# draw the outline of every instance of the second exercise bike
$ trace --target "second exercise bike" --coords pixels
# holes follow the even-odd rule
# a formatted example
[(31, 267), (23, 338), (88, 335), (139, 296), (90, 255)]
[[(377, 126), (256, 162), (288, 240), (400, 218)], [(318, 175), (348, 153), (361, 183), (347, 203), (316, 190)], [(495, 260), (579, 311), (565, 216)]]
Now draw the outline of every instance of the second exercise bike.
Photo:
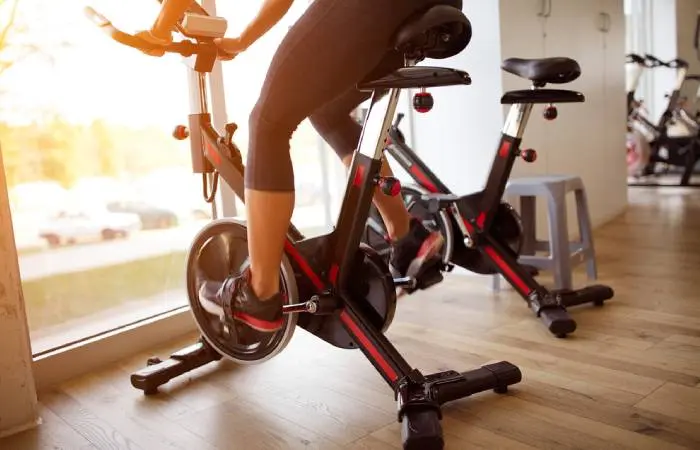
[[(445, 238), (442, 259), (446, 271), (451, 271), (455, 264), (477, 274), (500, 274), (508, 281), (555, 336), (564, 337), (576, 330), (576, 322), (568, 315), (567, 307), (589, 303), (600, 305), (614, 296), (613, 289), (604, 285), (594, 285), (575, 290), (548, 290), (534, 279), (535, 271), (518, 263), (523, 237), (521, 221), (515, 210), (502, 199), (513, 166), (518, 158), (530, 163), (537, 159), (536, 150), (520, 148), (521, 141), (534, 104), (545, 104), (544, 118), (554, 120), (558, 114), (555, 103), (573, 103), (586, 101), (583, 94), (569, 90), (545, 88), (547, 84), (565, 84), (577, 79), (581, 72), (577, 61), (568, 58), (523, 59), (511, 58), (502, 63), (503, 70), (532, 82), (532, 89), (506, 92), (500, 103), (512, 105), (501, 135), (485, 188), (481, 191), (461, 196), (452, 193), (407, 144), (398, 126), (402, 116), (398, 116), (390, 130), (387, 151), (415, 181), (415, 185), (402, 186), (401, 193), (411, 214), (422, 219), (426, 225), (442, 232)], [(373, 208), (363, 240), (386, 256), (390, 246), (390, 241), (380, 215)], [(433, 103), (427, 93), (421, 92), (413, 104), (421, 112), (426, 112)]]

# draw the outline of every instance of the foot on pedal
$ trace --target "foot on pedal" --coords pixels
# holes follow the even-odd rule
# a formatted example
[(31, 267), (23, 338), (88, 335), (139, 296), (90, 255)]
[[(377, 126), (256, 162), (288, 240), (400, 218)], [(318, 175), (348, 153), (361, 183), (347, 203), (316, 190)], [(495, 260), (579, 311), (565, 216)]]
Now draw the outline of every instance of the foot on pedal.
[(262, 300), (257, 297), (249, 284), (250, 273), (247, 269), (240, 275), (226, 279), (223, 283), (213, 281), (202, 283), (199, 292), (199, 302), (207, 312), (223, 318), (230, 325), (240, 324), (245, 325), (260, 333), (273, 333), (284, 327), (283, 306), (284, 302), (283, 295), (280, 291), (269, 299)]
[(392, 245), (392, 253), (390, 262), (392, 269), (398, 272), (397, 276), (406, 277), (416, 277), (426, 263), (438, 255), (444, 243), (444, 239), (442, 235), (439, 231), (429, 231), (417, 218), (412, 218), (410, 222), (408, 234), (395, 241)]

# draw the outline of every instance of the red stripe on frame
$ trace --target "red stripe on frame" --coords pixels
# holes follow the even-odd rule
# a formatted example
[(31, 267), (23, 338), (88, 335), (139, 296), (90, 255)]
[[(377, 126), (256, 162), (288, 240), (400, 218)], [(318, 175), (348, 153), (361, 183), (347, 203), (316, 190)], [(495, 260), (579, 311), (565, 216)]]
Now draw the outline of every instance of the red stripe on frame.
[(509, 266), (503, 260), (493, 247), (489, 246), (486, 246), (485, 249), (486, 252), (492, 259), (501, 269), (506, 276), (508, 278), (512, 280), (520, 291), (528, 297), (532, 292), (525, 282), (517, 276)]
[(205, 141), (205, 149), (207, 153), (211, 158), (216, 165), (219, 165), (221, 162), (220, 156), (214, 149), (208, 141)]
[(360, 186), (362, 183), (364, 176), (365, 167), (361, 165), (359, 165), (355, 173), (353, 181), (353, 185), (356, 186)]
[(306, 275), (315, 286), (318, 291), (323, 290), (325, 286), (323, 282), (313, 270), (307, 262), (301, 255), (297, 250), (289, 241), (285, 241), (285, 250), (295, 261), (300, 268)]
[(410, 171), (416, 178), (421, 185), (427, 190), (432, 193), (436, 193), (438, 192), (437, 188), (427, 177), (420, 169), (417, 165), (413, 165), (410, 169)]
[(499, 156), (503, 158), (505, 158), (509, 155), (511, 146), (510, 142), (506, 141), (503, 141), (499, 149)]
[(371, 343), (367, 337), (354, 322), (345, 310), (343, 310), (340, 315), (341, 320), (349, 329), (354, 336), (359, 342), (369, 353), (374, 360), (378, 365), (380, 369), (387, 377), (391, 382), (395, 382), (398, 378), (396, 372), (389, 364), (379, 352), (375, 346)]
[(336, 263), (332, 264), (329, 273), (329, 278), (332, 284), (335, 285), (336, 283), (339, 270), (339, 266)]
[(481, 212), (478, 216), (476, 222), (476, 223), (478, 227), (483, 229), (486, 217), (486, 213), (485, 212)]

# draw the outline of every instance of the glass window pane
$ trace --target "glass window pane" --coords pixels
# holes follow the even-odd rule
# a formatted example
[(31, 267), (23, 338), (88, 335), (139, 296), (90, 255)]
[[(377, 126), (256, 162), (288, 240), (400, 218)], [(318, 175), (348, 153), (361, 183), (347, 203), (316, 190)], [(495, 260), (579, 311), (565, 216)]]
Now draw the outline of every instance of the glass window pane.
[[(84, 15), (82, 2), (48, 2), (41, 0), (22, 0), (0, 58), (14, 63), (0, 74), (0, 137), (8, 182), (22, 279), (34, 354), (186, 305), (184, 276), (185, 252), (195, 233), (210, 216), (210, 208), (202, 199), (200, 177), (190, 172), (189, 143), (174, 140), (170, 135), (175, 124), (186, 122), (188, 111), (186, 71), (178, 57), (153, 58), (118, 44), (101, 33)], [(137, 0), (95, 0), (91, 4), (124, 30), (133, 31), (148, 25), (158, 12), (158, 2)]]

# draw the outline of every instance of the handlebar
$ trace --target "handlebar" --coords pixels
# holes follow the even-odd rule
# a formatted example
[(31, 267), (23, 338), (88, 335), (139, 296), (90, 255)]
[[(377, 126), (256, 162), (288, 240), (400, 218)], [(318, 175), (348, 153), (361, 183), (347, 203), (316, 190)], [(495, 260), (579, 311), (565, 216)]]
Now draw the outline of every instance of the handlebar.
[(645, 54), (644, 58), (646, 63), (646, 67), (654, 68), (659, 67), (663, 67), (675, 69), (684, 68), (688, 68), (689, 66), (688, 62), (682, 59), (678, 58), (671, 60), (666, 62), (662, 61), (654, 56), (649, 54)]
[(161, 50), (170, 53), (177, 53), (184, 57), (195, 55), (216, 53), (219, 56), (230, 58), (236, 56), (225, 52), (218, 48), (211, 38), (201, 38), (194, 41), (186, 39), (165, 45), (154, 44), (120, 30), (115, 27), (107, 18), (90, 7), (85, 7), (84, 11), (87, 17), (106, 34), (114, 40), (124, 45), (143, 51)]

